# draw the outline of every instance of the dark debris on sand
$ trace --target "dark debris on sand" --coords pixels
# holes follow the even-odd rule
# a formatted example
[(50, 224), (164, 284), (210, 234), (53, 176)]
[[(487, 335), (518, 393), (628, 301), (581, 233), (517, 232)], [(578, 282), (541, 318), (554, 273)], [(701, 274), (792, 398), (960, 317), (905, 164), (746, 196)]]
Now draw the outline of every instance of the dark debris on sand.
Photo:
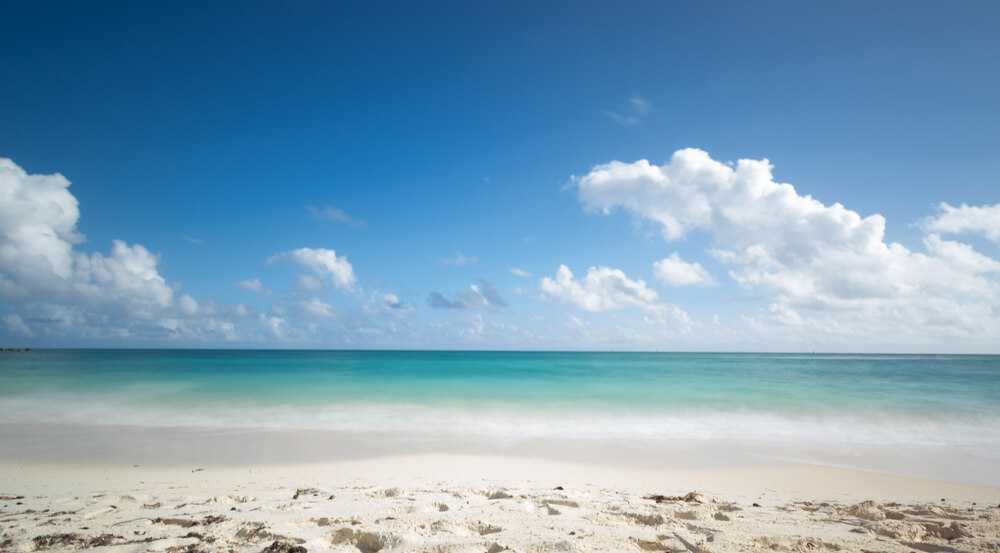
[(696, 491), (692, 491), (682, 496), (669, 496), (658, 494), (644, 496), (643, 499), (655, 501), (658, 504), (666, 502), (678, 502), (695, 503), (700, 504), (704, 502), (703, 495)]
[(262, 550), (261, 553), (307, 553), (307, 549), (303, 546), (285, 541), (275, 541)]

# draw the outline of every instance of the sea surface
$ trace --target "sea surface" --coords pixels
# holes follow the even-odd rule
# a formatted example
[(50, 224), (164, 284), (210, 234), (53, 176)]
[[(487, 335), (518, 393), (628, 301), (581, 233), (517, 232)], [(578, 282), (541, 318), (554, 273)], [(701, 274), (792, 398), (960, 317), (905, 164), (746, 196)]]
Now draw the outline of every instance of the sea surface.
[(1000, 469), (1000, 356), (906, 355), (804, 355), (800, 354), (328, 351), (86, 350), (36, 350), (28, 353), (0, 353), (0, 423), (151, 428), (314, 430), (496, 440), (501, 443), (522, 440), (613, 440), (640, 443), (728, 443), (794, 445), (809, 448), (916, 448), (940, 454), (937, 462), (947, 463), (949, 450), (976, 458), (980, 467)]

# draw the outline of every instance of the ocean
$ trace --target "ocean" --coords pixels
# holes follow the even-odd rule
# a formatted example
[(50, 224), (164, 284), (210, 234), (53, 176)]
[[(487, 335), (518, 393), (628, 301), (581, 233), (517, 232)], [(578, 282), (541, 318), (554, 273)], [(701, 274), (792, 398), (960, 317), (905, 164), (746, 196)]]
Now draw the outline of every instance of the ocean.
[(587, 442), (662, 444), (740, 445), (751, 452), (865, 465), (856, 458), (919, 454), (943, 471), (1000, 469), (1000, 356), (689, 353), (577, 353), (543, 352), (144, 350), (37, 350), (29, 352), (0, 354), (0, 424), (8, 429), (28, 424), (34, 427), (294, 431), (312, 431), (450, 439), (452, 443)]

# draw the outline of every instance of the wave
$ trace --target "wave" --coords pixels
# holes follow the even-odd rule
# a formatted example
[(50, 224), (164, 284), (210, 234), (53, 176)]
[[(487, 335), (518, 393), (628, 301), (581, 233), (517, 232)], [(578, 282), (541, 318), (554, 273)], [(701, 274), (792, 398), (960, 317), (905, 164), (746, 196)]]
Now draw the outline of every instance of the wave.
[(51, 396), (0, 399), (0, 422), (163, 427), (289, 429), (403, 433), (415, 436), (473, 436), (507, 440), (557, 438), (589, 440), (606, 439), (656, 441), (685, 440), (707, 441), (718, 440), (760, 441), (823, 445), (902, 445), (995, 447), (1000, 452), (1000, 418), (993, 416), (959, 416), (942, 413), (918, 415), (889, 412), (844, 412), (800, 413), (754, 410), (688, 410), (668, 412), (631, 411), (598, 409), (536, 408), (504, 404), (430, 406), (426, 405), (371, 402), (340, 403), (335, 405), (262, 405), (216, 402), (201, 404), (126, 403)]

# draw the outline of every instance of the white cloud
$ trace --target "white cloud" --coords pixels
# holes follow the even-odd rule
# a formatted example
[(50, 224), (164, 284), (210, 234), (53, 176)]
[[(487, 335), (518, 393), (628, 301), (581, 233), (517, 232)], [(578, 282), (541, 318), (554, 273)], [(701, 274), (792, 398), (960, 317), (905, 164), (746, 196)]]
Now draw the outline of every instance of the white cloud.
[(702, 150), (690, 149), (677, 151), (662, 167), (643, 160), (632, 163), (612, 162), (598, 166), (576, 181), (580, 201), (586, 211), (606, 214), (620, 209), (657, 224), (666, 240), (676, 240), (696, 231), (707, 233), (715, 243), (711, 254), (731, 267), (730, 275), (741, 285), (770, 293), (770, 318), (782, 324), (807, 328), (815, 333), (861, 337), (883, 334), (980, 338), (1000, 335), (1000, 284), (986, 273), (996, 262), (966, 245), (928, 237), (926, 253), (914, 252), (900, 244), (885, 242), (885, 219), (878, 213), (864, 217), (838, 203), (828, 205), (798, 193), (792, 185), (774, 181), (768, 160), (741, 160), (734, 164), (719, 163)]
[(396, 294), (392, 293), (386, 293), (382, 295), (382, 302), (385, 307), (391, 309), (397, 310), (406, 309), (408, 306), (402, 302)]
[(995, 243), (1000, 244), (1000, 203), (992, 205), (974, 206), (963, 204), (957, 207), (952, 206), (947, 203), (941, 203), (939, 207), (940, 213), (925, 220), (924, 225), (928, 231), (944, 234), (980, 234)]
[(269, 333), (272, 337), (281, 340), (288, 338), (289, 326), (287, 320), (280, 316), (260, 314), (259, 316), (259, 320), (261, 324)]
[(258, 278), (252, 278), (240, 281), (236, 284), (242, 289), (258, 293), (264, 292), (264, 287), (261, 280)]
[(85, 240), (76, 227), (79, 217), (77, 200), (69, 191), (69, 181), (61, 175), (29, 175), (11, 160), (0, 158), (0, 295), (28, 303), (60, 302), (89, 303), (92, 309), (120, 308), (132, 317), (152, 317), (157, 311), (173, 305), (173, 291), (158, 271), (158, 258), (140, 244), (131, 245), (119, 240), (113, 241), (110, 254), (78, 252), (75, 247)]
[(478, 263), (479, 259), (477, 256), (467, 256), (460, 252), (455, 252), (452, 256), (442, 259), (441, 262), (445, 265), (458, 267), (462, 267), (472, 265)]
[(193, 298), (185, 293), (178, 299), (178, 305), (183, 314), (190, 316), (194, 315), (198, 312), (199, 306), (198, 302)]
[(544, 277), (540, 282), (541, 291), (548, 296), (570, 302), (588, 311), (599, 312), (620, 308), (630, 305), (642, 308), (649, 308), (658, 304), (659, 300), (657, 292), (647, 287), (643, 280), (630, 280), (622, 270), (606, 267), (590, 267), (582, 280), (575, 279), (571, 270), (565, 265), (560, 265), (554, 278)]
[(513, 267), (510, 269), (510, 273), (515, 276), (522, 278), (528, 278), (532, 276), (532, 273), (517, 267)]
[(332, 306), (316, 298), (311, 298), (300, 302), (299, 306), (308, 314), (319, 317), (330, 317), (334, 315), (334, 311)]
[(702, 284), (708, 284), (714, 281), (708, 272), (700, 263), (694, 262), (686, 262), (675, 252), (668, 257), (654, 263), (654, 271), (657, 278), (669, 284), (676, 286), (682, 286)]
[(306, 274), (298, 276), (297, 285), (301, 290), (308, 291), (315, 291), (320, 290), (323, 286), (323, 280), (313, 275)]
[(329, 278), (335, 287), (347, 289), (352, 288), (356, 281), (352, 266), (345, 256), (338, 256), (334, 250), (322, 248), (301, 248), (294, 250), (273, 255), (268, 261), (272, 263), (282, 259), (288, 259), (312, 271), (319, 276)]
[(108, 253), (80, 251), (84, 238), (77, 229), (80, 214), (76, 198), (69, 191), (70, 182), (60, 174), (30, 175), (11, 160), (0, 158), (0, 302), (12, 313), (6, 317), (4, 328), (9, 332), (28, 333), (42, 340), (69, 338), (121, 339), (134, 338), (154, 340), (183, 338), (197, 340), (233, 337), (229, 322), (214, 318), (215, 306), (209, 302), (203, 305), (188, 295), (176, 296), (173, 288), (159, 272), (159, 258), (142, 245), (114, 239)]

